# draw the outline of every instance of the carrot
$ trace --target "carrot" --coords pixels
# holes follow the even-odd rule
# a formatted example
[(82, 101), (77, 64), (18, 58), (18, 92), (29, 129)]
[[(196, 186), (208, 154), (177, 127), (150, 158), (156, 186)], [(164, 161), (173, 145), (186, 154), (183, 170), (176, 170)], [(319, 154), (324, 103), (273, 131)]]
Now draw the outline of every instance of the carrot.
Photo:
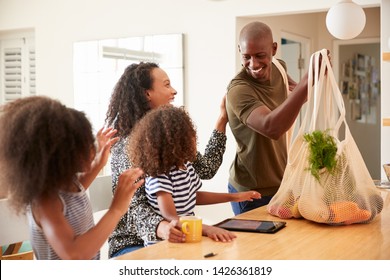
[(336, 223), (340, 223), (349, 224), (367, 221), (371, 216), (371, 212), (367, 210), (360, 209), (357, 204), (351, 201), (340, 201), (338, 202), (332, 203), (329, 207), (331, 211), (330, 222)]

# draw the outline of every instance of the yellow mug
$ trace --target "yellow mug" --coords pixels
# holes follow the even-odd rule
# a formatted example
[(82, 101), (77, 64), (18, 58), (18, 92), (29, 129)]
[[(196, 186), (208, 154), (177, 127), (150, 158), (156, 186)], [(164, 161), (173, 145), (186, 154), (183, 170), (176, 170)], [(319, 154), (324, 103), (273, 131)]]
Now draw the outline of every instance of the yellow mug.
[(182, 227), (181, 226), (182, 231), (186, 236), (186, 242), (197, 242), (201, 241), (202, 237), (202, 220), (200, 217), (194, 216), (182, 216), (184, 217), (180, 217), (180, 220)]

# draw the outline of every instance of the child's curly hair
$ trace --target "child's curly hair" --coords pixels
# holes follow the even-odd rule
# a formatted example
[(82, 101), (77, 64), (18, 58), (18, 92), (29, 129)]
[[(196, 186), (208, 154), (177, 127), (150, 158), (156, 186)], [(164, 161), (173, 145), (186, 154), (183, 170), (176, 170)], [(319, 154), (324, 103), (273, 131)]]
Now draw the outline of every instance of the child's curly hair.
[(191, 119), (188, 114), (183, 108), (179, 108), (169, 105), (165, 105), (150, 111), (135, 125), (129, 139), (128, 148), (129, 157), (134, 166), (140, 167), (149, 176), (156, 176), (160, 174), (168, 174), (174, 168), (182, 167), (186, 162), (195, 160), (197, 151), (196, 146), (196, 129)]
[(56, 100), (41, 96), (32, 96), (18, 99), (5, 105), (0, 108), (0, 126), (2, 130), (0, 134), (0, 180), (0, 187), (4, 188), (12, 204), (17, 212), (24, 212), (27, 205), (43, 194), (56, 193), (59, 189), (66, 190), (72, 186), (72, 182), (77, 172), (85, 170), (95, 151), (94, 140), (91, 124), (82, 112), (66, 107)]

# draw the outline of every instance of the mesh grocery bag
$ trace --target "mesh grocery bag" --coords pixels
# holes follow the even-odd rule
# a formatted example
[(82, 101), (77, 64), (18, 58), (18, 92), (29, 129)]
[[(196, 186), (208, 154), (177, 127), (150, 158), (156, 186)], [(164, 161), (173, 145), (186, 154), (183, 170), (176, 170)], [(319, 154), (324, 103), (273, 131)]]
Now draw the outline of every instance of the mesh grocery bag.
[[(280, 188), (266, 208), (270, 214), (283, 218), (304, 218), (315, 222), (338, 225), (369, 222), (379, 214), (383, 207), (383, 200), (374, 184), (361, 155), (346, 123), (344, 103), (327, 55), (326, 49), (314, 53), (311, 58), (308, 81), (308, 101), (305, 115), (297, 134), (288, 152), (288, 161)], [(337, 138), (343, 128), (345, 133), (344, 139)]]

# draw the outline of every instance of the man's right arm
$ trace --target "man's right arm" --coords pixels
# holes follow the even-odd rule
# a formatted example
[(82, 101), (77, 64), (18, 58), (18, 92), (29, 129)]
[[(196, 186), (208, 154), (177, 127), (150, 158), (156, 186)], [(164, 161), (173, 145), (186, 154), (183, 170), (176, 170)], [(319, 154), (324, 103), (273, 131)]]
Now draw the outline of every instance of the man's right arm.
[(302, 106), (307, 100), (307, 73), (300, 82), (295, 87), (293, 91), (282, 104), (272, 111), (267, 106), (263, 105), (256, 108), (250, 113), (246, 121), (247, 125), (252, 129), (261, 134), (271, 139), (277, 140), (292, 126), (299, 113)]

